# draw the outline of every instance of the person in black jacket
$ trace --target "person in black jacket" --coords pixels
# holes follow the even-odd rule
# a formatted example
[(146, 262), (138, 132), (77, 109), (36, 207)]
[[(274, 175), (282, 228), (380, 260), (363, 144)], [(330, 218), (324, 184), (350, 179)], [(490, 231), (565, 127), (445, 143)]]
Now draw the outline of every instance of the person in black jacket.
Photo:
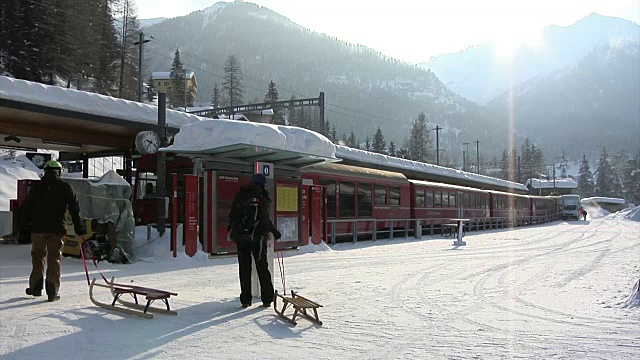
[(32, 259), (32, 269), (29, 280), (29, 286), (26, 290), (27, 295), (42, 296), (44, 265), (45, 267), (45, 256), (47, 262), (45, 287), (49, 302), (59, 299), (58, 293), (60, 285), (60, 263), (63, 246), (63, 240), (66, 233), (65, 225), (65, 214), (67, 210), (71, 216), (77, 236), (87, 235), (79, 215), (79, 206), (74, 192), (70, 185), (60, 180), (62, 165), (56, 161), (48, 161), (44, 167), (45, 173), (41, 180), (34, 184), (28, 194), (25, 204), (25, 224), (30, 226), (32, 245), (31, 255)]
[[(251, 287), (252, 256), (255, 261), (261, 292), (261, 299), (265, 307), (269, 307), (274, 297), (274, 288), (272, 282), (267, 260), (267, 241), (269, 233), (273, 233), (276, 240), (282, 236), (270, 219), (269, 211), (271, 200), (268, 192), (265, 188), (266, 182), (265, 176), (261, 174), (255, 174), (252, 178), (252, 182), (242, 187), (240, 191), (234, 196), (229, 216), (229, 227), (231, 240), (236, 243), (239, 268), (239, 274), (241, 290), (240, 301), (243, 307), (250, 307), (252, 298)], [(241, 224), (248, 203), (257, 203), (256, 223), (250, 230)]]

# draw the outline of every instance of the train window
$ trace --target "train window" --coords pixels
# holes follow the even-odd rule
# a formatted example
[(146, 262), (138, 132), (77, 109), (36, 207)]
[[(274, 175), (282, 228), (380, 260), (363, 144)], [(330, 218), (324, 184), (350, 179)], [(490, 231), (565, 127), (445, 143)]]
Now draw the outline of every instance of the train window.
[(372, 184), (364, 183), (358, 183), (358, 217), (372, 217)]
[(487, 197), (485, 196), (481, 196), (481, 208), (484, 209), (487, 207)]
[(336, 184), (335, 180), (325, 179), (319, 179), (319, 184), (326, 187), (327, 205), (327, 217), (332, 218), (336, 218)]
[(466, 193), (464, 195), (464, 205), (466, 208), (470, 208), (470, 195)]
[(471, 194), (470, 197), (470, 206), (471, 208), (475, 208), (476, 206), (476, 196), (475, 194)]
[(424, 207), (425, 205), (425, 199), (424, 190), (422, 189), (418, 189), (416, 190), (415, 199), (415, 206), (418, 207)]
[(339, 184), (340, 204), (339, 209), (340, 217), (342, 218), (355, 216), (355, 185), (353, 182), (341, 181)]
[(441, 192), (437, 191), (435, 191), (434, 194), (434, 206), (441, 206)]
[(449, 193), (449, 204), (451, 207), (455, 207), (456, 205), (456, 194), (454, 193)]
[(396, 186), (389, 186), (389, 205), (394, 206), (399, 206), (400, 204), (400, 187)]
[(427, 207), (433, 207), (434, 205), (434, 196), (433, 191), (427, 191), (426, 193)]
[(449, 203), (449, 194), (446, 192), (442, 192), (442, 206), (444, 207), (448, 207)]
[(375, 205), (380, 205), (384, 206), (387, 205), (387, 186), (385, 185), (375, 185)]

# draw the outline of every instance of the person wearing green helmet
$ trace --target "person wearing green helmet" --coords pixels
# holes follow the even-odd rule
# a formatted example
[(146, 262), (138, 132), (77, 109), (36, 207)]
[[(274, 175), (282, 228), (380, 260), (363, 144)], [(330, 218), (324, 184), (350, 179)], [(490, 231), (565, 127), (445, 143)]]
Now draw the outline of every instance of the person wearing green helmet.
[[(41, 180), (34, 184), (28, 194), (25, 203), (25, 225), (30, 227), (32, 246), (31, 254), (32, 260), (32, 269), (29, 279), (29, 286), (26, 290), (27, 295), (42, 296), (42, 289), (44, 284), (49, 301), (59, 300), (58, 292), (60, 285), (60, 263), (63, 246), (63, 240), (66, 233), (65, 222), (65, 214), (67, 210), (71, 216), (76, 234), (80, 236), (87, 235), (79, 215), (79, 206), (74, 192), (69, 184), (61, 180), (62, 165), (57, 161), (52, 160), (45, 163), (44, 168), (44, 175)], [(47, 262), (46, 273), (46, 280), (42, 281), (45, 268), (45, 257)]]

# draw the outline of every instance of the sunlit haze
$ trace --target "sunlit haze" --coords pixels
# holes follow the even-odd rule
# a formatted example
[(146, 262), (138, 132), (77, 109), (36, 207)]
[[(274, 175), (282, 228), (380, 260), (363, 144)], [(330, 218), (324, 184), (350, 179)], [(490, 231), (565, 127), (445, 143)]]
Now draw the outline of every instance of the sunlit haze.
[[(640, 0), (543, 0), (531, 1), (509, 0), (453, 0), (431, 1), (409, 0), (382, 1), (356, 0), (256, 0), (251, 2), (264, 6), (309, 29), (352, 43), (362, 44), (398, 59), (416, 63), (428, 61), (431, 56), (457, 52), (484, 41), (496, 41), (498, 58), (508, 59), (514, 47), (524, 44), (539, 44), (540, 29), (549, 25), (567, 26), (594, 12), (602, 15), (618, 17), (640, 23)], [(177, 2), (173, 0), (136, 0), (140, 19), (182, 16), (194, 11), (201, 10), (213, 4), (216, 0), (188, 0)]]

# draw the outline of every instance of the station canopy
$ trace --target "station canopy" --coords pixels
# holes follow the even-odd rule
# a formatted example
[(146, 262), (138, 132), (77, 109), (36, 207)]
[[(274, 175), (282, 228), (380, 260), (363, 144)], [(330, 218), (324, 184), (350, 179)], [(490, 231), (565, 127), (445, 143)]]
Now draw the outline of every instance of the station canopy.
[(328, 139), (322, 135), (312, 131), (296, 127), (220, 119), (210, 119), (182, 126), (174, 138), (173, 145), (159, 149), (164, 152), (170, 152), (182, 156), (207, 160), (216, 160), (228, 159), (247, 162), (254, 162), (259, 161), (273, 163), (274, 165), (301, 168), (309, 165), (326, 162), (337, 162), (335, 145)]

